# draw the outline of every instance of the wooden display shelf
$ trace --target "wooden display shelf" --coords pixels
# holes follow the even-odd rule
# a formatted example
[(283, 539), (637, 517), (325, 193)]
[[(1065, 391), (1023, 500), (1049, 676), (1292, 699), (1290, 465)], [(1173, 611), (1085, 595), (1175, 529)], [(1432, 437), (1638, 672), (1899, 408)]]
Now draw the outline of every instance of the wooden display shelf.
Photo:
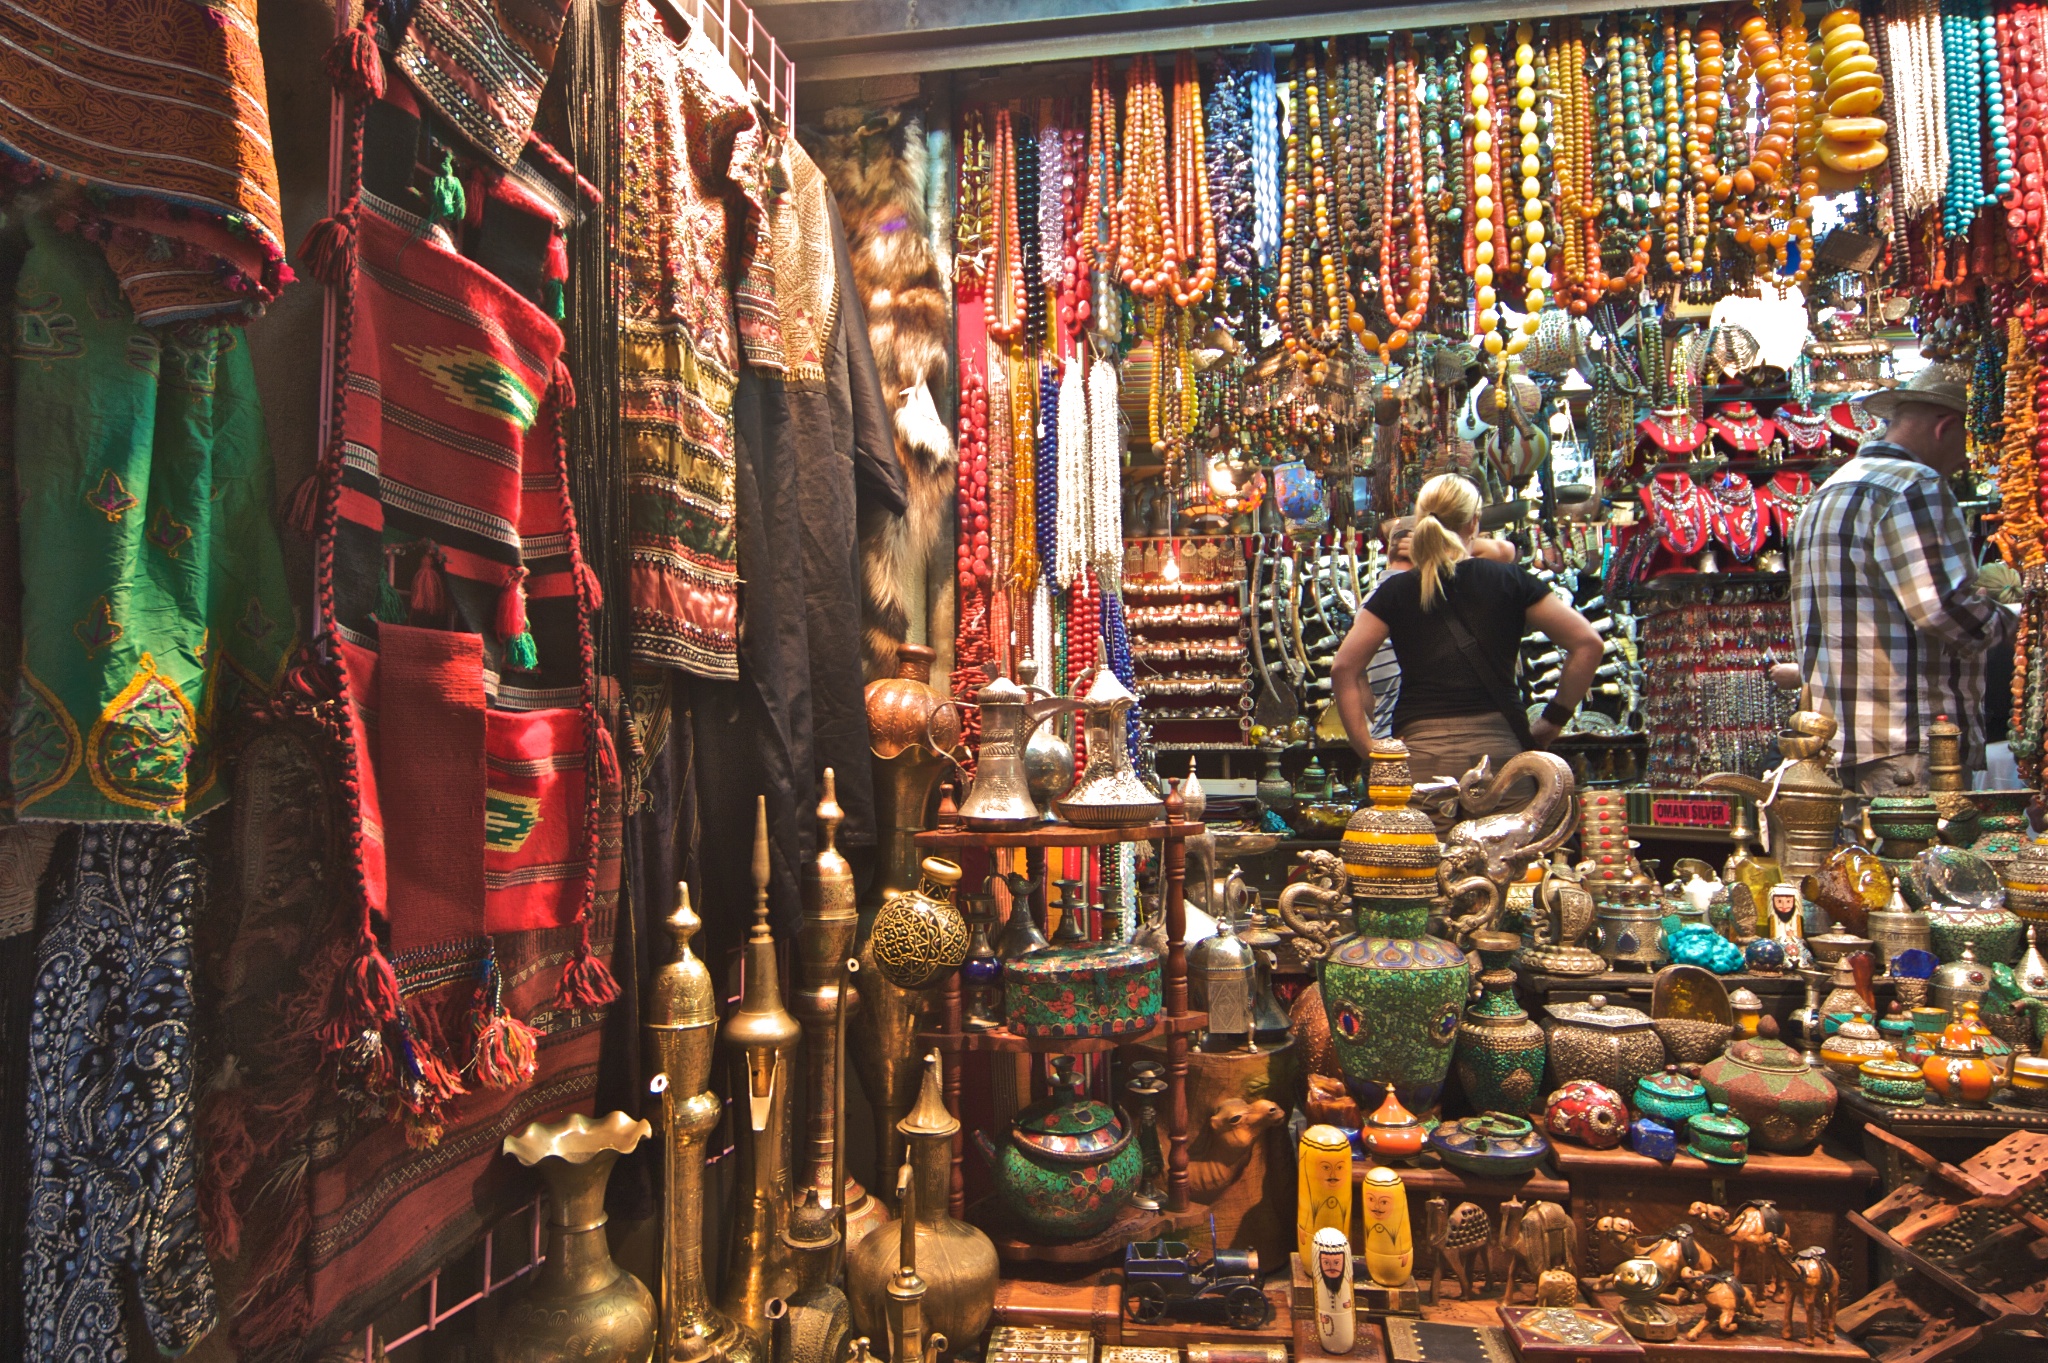
[(1682, 1152), (1668, 1163), (1621, 1148), (1601, 1150), (1559, 1142), (1553, 1145), (1552, 1155), (1568, 1180), (1581, 1175), (1596, 1177), (1617, 1174), (1648, 1176), (1663, 1174), (1694, 1178), (1718, 1178), (1739, 1184), (1818, 1181), (1861, 1189), (1876, 1184), (1876, 1167), (1824, 1141), (1807, 1155), (1753, 1151), (1740, 1169), (1726, 1171)]
[(1088, 827), (1052, 822), (1017, 831), (991, 831), (943, 827), (915, 834), (917, 846), (930, 852), (972, 848), (997, 849), (1102, 846), (1194, 836), (1203, 830), (1200, 824), (1159, 821), (1145, 824), (1110, 828)]
[[(1400, 1176), (1407, 1191), (1427, 1197), (1444, 1196), (1454, 1207), (1459, 1200), (1493, 1204), (1518, 1197), (1525, 1202), (1547, 1200), (1563, 1204), (1570, 1196), (1570, 1184), (1542, 1165), (1527, 1174), (1509, 1178), (1486, 1178), (1448, 1167), (1409, 1167), (1396, 1164), (1388, 1166)], [(1368, 1170), (1375, 1167), (1375, 1160), (1354, 1159), (1352, 1174), (1354, 1184), (1362, 1184)]]

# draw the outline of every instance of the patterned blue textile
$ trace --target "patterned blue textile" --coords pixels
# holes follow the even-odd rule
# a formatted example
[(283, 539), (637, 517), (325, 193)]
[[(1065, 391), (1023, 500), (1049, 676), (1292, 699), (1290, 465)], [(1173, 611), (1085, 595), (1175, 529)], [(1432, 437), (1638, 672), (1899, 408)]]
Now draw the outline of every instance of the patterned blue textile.
[(173, 1356), (193, 1346), (217, 1320), (214, 1286), (202, 1242), (197, 1203), (198, 1156), (192, 1128), (192, 932), (204, 893), (203, 869), (192, 834), (178, 825), (85, 825), (59, 845), (35, 980), (27, 1118), (31, 1168), (23, 1285), (29, 1363), (124, 1363), (128, 1356), (122, 1305), (132, 1290), (158, 1349)]

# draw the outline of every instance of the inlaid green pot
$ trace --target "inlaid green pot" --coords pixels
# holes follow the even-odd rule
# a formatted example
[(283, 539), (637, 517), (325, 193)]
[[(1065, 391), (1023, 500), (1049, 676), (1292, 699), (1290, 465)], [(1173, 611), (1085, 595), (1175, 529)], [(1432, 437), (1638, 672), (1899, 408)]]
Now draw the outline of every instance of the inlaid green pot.
[(1482, 997), (1466, 1009), (1457, 1031), (1455, 1061), (1469, 1104), (1479, 1112), (1506, 1112), (1524, 1116), (1541, 1105), (1546, 1058), (1546, 1036), (1541, 1026), (1530, 1018), (1517, 1000), (1514, 989), (1516, 974), (1508, 967), (1522, 943), (1513, 933), (1479, 932), (1472, 939), (1482, 964)]
[(1143, 1155), (1131, 1123), (1105, 1104), (1086, 1098), (1072, 1071), (1070, 1056), (1051, 1056), (1050, 1095), (1019, 1113), (1000, 1148), (981, 1131), (974, 1138), (1008, 1207), (1028, 1229), (1042, 1235), (1066, 1239), (1091, 1235), (1107, 1227), (1128, 1202), (1141, 1180)]

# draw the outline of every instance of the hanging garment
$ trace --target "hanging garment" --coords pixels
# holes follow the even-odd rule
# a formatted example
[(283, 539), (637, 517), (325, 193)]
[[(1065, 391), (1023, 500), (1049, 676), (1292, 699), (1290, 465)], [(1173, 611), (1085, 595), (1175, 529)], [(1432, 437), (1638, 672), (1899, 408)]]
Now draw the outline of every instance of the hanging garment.
[(510, 170), (519, 162), (560, 42), (570, 0), (418, 0), (393, 61), (437, 112), (503, 169)]
[[(630, 604), (634, 659), (723, 680), (738, 675), (738, 597), (732, 404), (740, 357), (741, 319), (735, 309), (734, 284), (759, 248), (765, 199), (759, 179), (764, 137), (748, 91), (697, 28), (671, 29), (653, 0), (625, 0), (620, 9), (620, 195), (615, 236), (620, 282), (620, 380), (631, 534)], [(757, 318), (748, 324), (764, 352), (773, 344)]]
[(218, 732), (244, 701), (274, 689), (294, 640), (293, 612), (271, 514), (273, 479), (247, 338), (237, 326), (201, 324), (159, 332), (136, 324), (97, 248), (36, 217), (28, 226), (32, 246), (16, 283), (13, 345), (14, 439), (23, 571), (21, 672), (15, 692), (9, 769), (16, 816), (29, 820), (176, 821), (198, 816), (227, 798), (219, 776)]
[(11, 157), (20, 176), (80, 183), (94, 192), (75, 206), (82, 227), (102, 243), (136, 319), (147, 324), (259, 311), (292, 276), (284, 261), (281, 217), (254, 0), (0, 0), (0, 163)]
[(30, 1363), (122, 1363), (128, 1356), (123, 1304), (132, 1292), (156, 1348), (175, 1357), (196, 1343), (216, 1321), (215, 1290), (200, 1231), (193, 1122), (192, 933), (206, 891), (195, 838), (184, 829), (89, 824), (65, 839), (39, 950), (30, 1038), (31, 1072), (26, 1119), (32, 1161), (25, 1252), (20, 1260)]
[[(363, 969), (378, 974), (375, 922), (386, 922), (400, 1006), (394, 1018), (360, 998), (335, 1035), (364, 1042), (373, 1091), (386, 1081), (378, 1057), (395, 1046), (396, 1092), (413, 1137), (424, 1145), (439, 1138), (443, 1105), (467, 1086), (516, 1087), (532, 1075), (531, 1029), (503, 1007), (503, 977), (491, 944), (501, 934), (587, 923), (599, 888), (601, 801), (618, 774), (594, 710), (586, 611), (595, 606), (581, 563), (562, 465), (559, 407), (571, 399), (557, 326), (493, 275), (455, 253), (425, 222), (366, 192), (359, 222), (359, 264), (344, 364), (346, 440), (330, 536), (332, 621), (351, 707), (364, 913)], [(610, 998), (610, 981), (585, 941), (563, 974), (558, 1007), (596, 1007)]]

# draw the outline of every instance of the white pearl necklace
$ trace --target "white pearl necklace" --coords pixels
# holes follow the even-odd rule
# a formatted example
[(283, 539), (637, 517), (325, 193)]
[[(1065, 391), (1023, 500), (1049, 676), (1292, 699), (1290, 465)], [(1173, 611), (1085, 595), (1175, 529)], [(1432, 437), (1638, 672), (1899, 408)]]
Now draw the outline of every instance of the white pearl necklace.
[(1079, 357), (1067, 363), (1060, 386), (1057, 439), (1059, 497), (1056, 508), (1054, 573), (1058, 583), (1071, 587), (1088, 567), (1093, 567), (1104, 589), (1113, 589), (1122, 577), (1122, 541), (1121, 450), (1116, 374), (1107, 360), (1097, 356), (1090, 367)]

